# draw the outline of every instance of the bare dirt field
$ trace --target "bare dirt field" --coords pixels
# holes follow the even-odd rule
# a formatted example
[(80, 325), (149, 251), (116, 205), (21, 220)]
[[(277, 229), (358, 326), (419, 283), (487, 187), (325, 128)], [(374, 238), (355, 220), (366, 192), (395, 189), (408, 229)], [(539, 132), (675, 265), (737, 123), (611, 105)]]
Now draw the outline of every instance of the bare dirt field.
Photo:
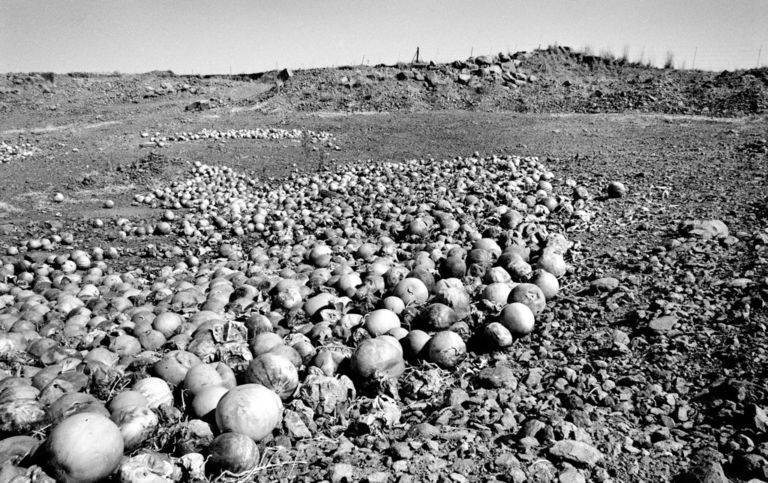
[[(279, 258), (279, 234), (232, 228), (240, 223), (223, 198), (211, 218), (214, 230), (198, 223), (185, 233), (182, 218), (202, 210), (147, 196), (197, 177), (212, 185), (226, 178), (248, 190), (282, 193), (318, 173), (337, 173), (341, 183), (347, 166), (379, 166), (433, 158), (435, 178), (426, 178), (431, 169), (418, 170), (402, 185), (383, 187), (378, 199), (402, 205), (406, 233), (392, 256), (379, 233), (346, 233), (342, 224), (306, 228), (306, 237), (335, 248), (331, 269), (344, 264), (344, 243), (374, 243), (378, 254), (408, 265), (417, 251), (449, 250), (455, 244), (471, 254), (478, 238), (504, 239), (489, 211), (474, 210), (466, 195), (439, 195), (440, 179), (456, 176), (448, 160), (535, 156), (549, 173), (561, 207), (566, 200), (586, 213), (576, 222), (560, 208), (539, 224), (571, 241), (558, 294), (547, 300), (532, 332), (498, 348), (479, 336), (502, 307), (484, 308), (480, 294), (489, 280), (458, 275), (472, 300), (468, 314), (449, 328), (467, 342), (468, 351), (455, 365), (409, 359), (405, 371), (371, 385), (361, 383), (343, 361), (334, 376), (351, 375), (358, 395), (326, 415), (313, 406), (307, 380), (320, 365), (310, 358), (298, 364), (301, 385), (284, 403), (284, 419), (259, 443), (260, 464), (240, 476), (207, 472), (207, 478), (301, 481), (563, 481), (768, 481), (768, 144), (768, 119), (758, 102), (753, 112), (723, 113), (679, 86), (710, 81), (676, 79), (668, 99), (654, 98), (657, 107), (580, 110), (571, 96), (545, 109), (547, 81), (561, 89), (564, 78), (585, 88), (595, 67), (543, 60), (519, 87), (506, 87), (499, 100), (513, 90), (541, 108), (525, 113), (499, 101), (490, 108), (467, 107), (465, 94), (426, 80), (388, 78), (379, 82), (430, 84), (434, 94), (452, 102), (366, 105), (381, 91), (367, 83), (374, 97), (359, 96), (353, 88), (308, 96), (308, 87), (348, 73), (328, 70), (308, 80), (303, 72), (276, 88), (264, 80), (201, 79), (180, 89), (189, 80), (151, 76), (130, 80), (76, 79), (78, 90), (61, 80), (45, 94), (37, 94), (37, 81), (9, 85), (1, 96), (0, 142), (36, 148), (29, 156), (12, 156), (0, 166), (0, 351), (2, 376), (32, 381), (43, 416), (25, 423), (0, 392), (0, 435), (45, 441), (53, 423), (50, 380), (66, 380), (57, 391), (90, 393), (104, 404), (134, 381), (159, 372), (155, 363), (171, 350), (193, 350), (195, 329), (180, 328), (162, 345), (143, 344), (138, 353), (120, 354), (111, 341), (119, 335), (135, 336), (137, 309), (180, 312), (187, 323), (204, 310), (218, 311), (222, 324), (247, 326), (254, 357), (252, 317), (266, 315), (286, 342), (301, 331), (318, 350), (335, 343), (355, 348), (361, 336), (331, 332), (332, 324), (279, 305), (273, 292), (277, 278), (289, 278), (311, 262)], [(194, 417), (178, 384), (173, 405), (154, 409), (159, 422), (143, 442), (125, 453), (135, 464), (148, 450), (163, 453), (176, 473), (156, 465), (151, 470), (169, 480), (196, 477), (183, 454), (208, 455), (210, 441), (189, 429)], [(419, 240), (411, 224), (425, 204), (436, 210), (441, 198), (465, 202), (454, 213), (459, 221), (473, 215), (476, 231)], [(167, 139), (180, 133), (264, 129), (302, 130), (304, 138), (260, 139), (233, 136), (193, 140)], [(25, 439), (29, 451), (14, 453), (0, 445), (2, 475), (32, 475), (41, 463), (34, 444)], [(62, 364), (86, 356), (99, 346), (121, 356), (109, 365), (120, 387), (104, 390), (88, 363)], [(62, 300), (64, 272), (98, 324), (70, 330), (73, 311)], [(338, 190), (317, 202), (351, 204), (349, 219), (379, 217), (375, 211), (357, 211), (367, 200), (348, 201), (370, 190), (361, 184)], [(233, 295), (218, 309), (210, 309), (211, 274), (225, 266), (244, 277), (239, 281), (229, 272)], [(182, 280), (201, 287), (203, 298), (182, 310), (159, 299), (159, 285), (172, 294)], [(381, 308), (393, 285), (363, 294), (351, 291), (351, 314)], [(240, 306), (239, 282), (279, 274), (251, 284), (265, 293)], [(133, 293), (122, 295), (104, 281), (108, 274), (127, 274)], [(493, 208), (492, 190), (480, 176), (470, 194)], [(80, 250), (91, 258), (71, 272), (59, 256)], [(205, 178), (195, 163), (244, 173), (241, 179), (225, 173)], [(158, 86), (163, 80), (174, 84), (174, 93), (146, 97), (146, 85)], [(407, 309), (399, 315), (406, 333), (422, 320)], [(284, 202), (269, 205), (267, 217), (290, 218)], [(681, 75), (637, 68), (636, 74), (654, 80)], [(80, 292), (86, 279), (101, 290), (98, 302)], [(213, 99), (210, 110), (184, 110), (196, 98)], [(613, 181), (624, 183), (624, 196), (607, 197), (606, 187)], [(113, 480), (134, 482), (124, 460)], [(331, 139), (309, 143), (308, 131), (333, 134)], [(349, 256), (353, 269), (364, 275), (374, 269)], [(82, 385), (64, 376), (69, 370), (88, 375)], [(536, 179), (530, 214), (542, 203)], [(432, 279), (447, 278), (438, 256)], [(204, 421), (215, 436), (221, 431), (208, 413)], [(322, 292), (343, 295), (342, 289), (325, 287), (302, 298)], [(29, 331), (44, 335), (51, 345), (36, 343)], [(574, 186), (588, 191), (577, 206)], [(46, 369), (52, 374), (44, 383), (33, 377)], [(730, 86), (734, 98), (751, 87)], [(115, 298), (125, 299), (131, 308), (116, 308)]]

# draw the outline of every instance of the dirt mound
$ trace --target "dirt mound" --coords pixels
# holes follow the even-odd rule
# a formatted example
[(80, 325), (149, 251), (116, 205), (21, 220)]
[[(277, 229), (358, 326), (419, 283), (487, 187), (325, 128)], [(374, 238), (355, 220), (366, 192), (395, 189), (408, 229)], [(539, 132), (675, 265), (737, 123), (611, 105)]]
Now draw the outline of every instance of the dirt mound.
[(565, 47), (551, 47), (546, 49), (510, 54), (485, 55), (443, 64), (425, 63), (309, 69), (282, 75), (277, 71), (231, 76), (180, 76), (164, 70), (134, 75), (106, 74), (8, 74), (0, 77), (0, 112), (11, 109), (54, 110), (66, 102), (68, 112), (89, 113), (99, 106), (159, 102), (187, 106), (192, 100), (213, 99), (216, 105), (260, 110), (270, 112), (373, 111), (471, 110), (557, 113), (636, 112), (730, 116), (765, 113), (768, 108), (768, 68), (721, 73), (657, 68), (620, 58), (595, 56)]
[(125, 182), (142, 186), (150, 185), (173, 167), (185, 163), (178, 159), (171, 159), (161, 154), (154, 152), (150, 152), (149, 154), (137, 160), (136, 162), (124, 164), (116, 167), (115, 172), (115, 177), (120, 179)]
[(448, 109), (493, 111), (538, 112), (656, 112), (676, 114), (703, 114), (723, 116), (764, 113), (768, 104), (768, 69), (719, 73), (655, 68), (625, 60), (588, 55), (562, 46), (528, 53), (477, 57), (445, 64), (426, 63), (349, 67), (298, 71), (289, 82), (276, 84), (274, 88), (249, 102), (261, 102), (279, 96), (283, 103), (288, 102), (298, 111), (376, 111)]

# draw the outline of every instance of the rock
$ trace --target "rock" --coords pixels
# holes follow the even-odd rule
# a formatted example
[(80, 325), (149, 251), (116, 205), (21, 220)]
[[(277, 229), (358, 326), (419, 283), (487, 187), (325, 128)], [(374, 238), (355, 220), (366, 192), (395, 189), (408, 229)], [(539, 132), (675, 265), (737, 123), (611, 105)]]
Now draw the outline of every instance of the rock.
[(583, 442), (572, 440), (562, 440), (557, 442), (549, 449), (549, 453), (553, 456), (574, 463), (583, 464), (589, 466), (593, 466), (604, 458), (603, 454), (599, 450), (588, 444)]
[(673, 316), (663, 316), (652, 320), (649, 324), (649, 329), (655, 333), (660, 334), (666, 333), (672, 329), (676, 325), (678, 321), (677, 317)]
[(739, 478), (745, 480), (752, 478), (764, 478), (768, 477), (768, 461), (762, 456), (755, 454), (742, 454), (734, 456), (733, 461), (728, 465), (728, 474)]
[(754, 283), (752, 279), (746, 278), (734, 278), (729, 281), (728, 284), (730, 287), (743, 289), (746, 288)]
[(514, 412), (507, 408), (504, 412), (498, 423), (505, 431), (511, 431), (515, 429), (518, 424)]
[(467, 392), (460, 388), (452, 388), (448, 393), (447, 397), (447, 401), (448, 405), (453, 406), (459, 406), (463, 403), (469, 400), (469, 396)]
[(459, 74), (457, 78), (457, 82), (461, 84), (468, 84), (472, 78), (473, 77), (469, 74)]
[(517, 457), (512, 453), (507, 452), (499, 455), (494, 461), (495, 466), (500, 469), (505, 470), (516, 468), (520, 468), (521, 464)]
[(294, 76), (291, 70), (286, 68), (286, 69), (281, 70), (277, 75), (278, 80), (285, 82)]
[(494, 63), (493, 57), (486, 55), (482, 55), (475, 58), (474, 61), (478, 66), (485, 66), (490, 65)]
[(500, 65), (503, 71), (508, 72), (515, 72), (516, 68), (517, 67), (515, 63), (511, 61), (507, 61), (505, 62), (501, 62)]
[(518, 441), (518, 445), (522, 451), (522, 452), (526, 454), (531, 453), (533, 449), (541, 445), (538, 440), (533, 437), (527, 436), (522, 438)]
[(714, 219), (710, 220), (687, 220), (681, 224), (680, 231), (681, 231), (689, 236), (700, 238), (704, 240), (717, 239), (726, 239), (729, 235), (729, 230), (726, 224), (720, 220)]
[(540, 386), (544, 375), (544, 370), (541, 368), (534, 368), (530, 370), (528, 375), (525, 381), (525, 385), (529, 388), (535, 388)]
[(558, 483), (586, 483), (586, 479), (579, 470), (573, 467), (570, 467), (558, 475)]
[(411, 428), (408, 432), (409, 437), (412, 438), (416, 437), (417, 438), (431, 438), (436, 437), (440, 435), (440, 429), (432, 424), (426, 422), (417, 424)]
[(535, 419), (530, 420), (526, 421), (522, 428), (522, 433), (524, 437), (533, 437), (535, 438), (540, 431), (547, 427), (545, 423), (539, 420)]
[(586, 187), (582, 186), (574, 186), (572, 195), (575, 200), (589, 200), (591, 197), (589, 192)]
[(430, 73), (426, 75), (425, 74), (424, 79), (426, 83), (429, 87), (435, 87), (442, 83), (440, 81), (434, 74)]
[(476, 375), (476, 384), (482, 387), (491, 388), (506, 388), (513, 391), (517, 389), (518, 382), (511, 368), (508, 366), (500, 364), (494, 367), (489, 367), (482, 370)]
[(732, 236), (728, 236), (721, 240), (723, 244), (730, 247), (738, 243), (739, 243), (739, 238)]
[(619, 346), (625, 346), (625, 347), (629, 345), (631, 341), (629, 335), (620, 329), (616, 329), (613, 333), (613, 343)]
[(399, 459), (410, 459), (413, 455), (413, 451), (407, 443), (403, 442), (396, 442), (391, 446), (390, 451), (392, 452), (393, 456)]
[(284, 413), (283, 422), (290, 437), (296, 439), (309, 438), (313, 436), (297, 412), (290, 410), (286, 410)]
[(752, 422), (755, 429), (759, 432), (764, 432), (768, 431), (768, 414), (765, 409), (755, 404), (751, 404), (748, 409), (747, 412)]
[(619, 280), (613, 277), (604, 277), (592, 281), (590, 284), (590, 287), (593, 292), (613, 292), (618, 288), (619, 284)]
[(692, 464), (689, 470), (677, 479), (682, 483), (730, 483), (730, 480), (726, 477), (719, 460), (722, 459), (722, 454), (712, 449), (704, 449), (699, 451), (691, 457)]
[(375, 472), (368, 475), (363, 480), (370, 483), (387, 483), (390, 479), (390, 473), (383, 471), (378, 471), (380, 472)]
[(332, 467), (330, 475), (330, 479), (332, 483), (350, 483), (357, 480), (354, 475), (355, 473), (355, 469), (352, 465), (344, 463), (337, 463)]
[(342, 435), (339, 439), (338, 445), (334, 453), (334, 456), (338, 457), (343, 455), (347, 455), (351, 453), (355, 450), (355, 445), (347, 438)]
[(197, 100), (186, 106), (185, 111), (192, 111), (194, 110), (199, 111), (208, 110), (212, 108), (211, 101), (209, 100)]
[(549, 483), (555, 481), (557, 471), (553, 463), (545, 459), (537, 459), (527, 468), (528, 476), (527, 482), (536, 483)]
[(682, 483), (732, 483), (725, 475), (721, 464), (717, 462), (704, 462), (683, 475), (679, 480)]
[(466, 477), (459, 473), (454, 472), (450, 474), (450, 476), (451, 480), (457, 483), (468, 483), (469, 480)]

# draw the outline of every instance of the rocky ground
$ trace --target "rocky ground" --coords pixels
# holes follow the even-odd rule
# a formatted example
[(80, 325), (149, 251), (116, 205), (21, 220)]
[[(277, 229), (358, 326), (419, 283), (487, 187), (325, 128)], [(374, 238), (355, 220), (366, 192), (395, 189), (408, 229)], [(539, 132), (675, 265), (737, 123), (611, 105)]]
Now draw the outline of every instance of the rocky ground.
[[(192, 176), (195, 161), (248, 174), (254, 190), (281, 186), (303, 173), (331, 172), (362, 159), (378, 166), (391, 161), (501, 155), (536, 156), (554, 175), (556, 193), (571, 198), (569, 179), (588, 192), (585, 218), (568, 224), (557, 215), (546, 226), (576, 243), (568, 252), (560, 292), (537, 317), (534, 332), (500, 351), (469, 337), (487, 321), (475, 315), (465, 323), (469, 354), (455, 367), (445, 369), (427, 361), (411, 360), (394, 387), (363, 391), (337, 414), (322, 413), (309, 389), (286, 403), (284, 421), (262, 442), (259, 467), (241, 478), (294, 481), (768, 481), (768, 390), (766, 369), (768, 278), (768, 215), (765, 71), (716, 74), (655, 69), (554, 49), (531, 54), (437, 65), (303, 71), (276, 86), (274, 75), (235, 78), (179, 78), (160, 73), (143, 76), (6, 76), (1, 102), (0, 247), (4, 269), (2, 315), (12, 316), (28, 309), (12, 298), (49, 255), (103, 249), (106, 274), (130, 272), (148, 288), (166, 266), (197, 273), (196, 265), (225, 266), (231, 248), (244, 253), (267, 242), (255, 232), (239, 235), (220, 228), (221, 240), (185, 235), (179, 220), (192, 209), (168, 206), (148, 195)], [(174, 457), (207, 448), (186, 446), (190, 417), (180, 403), (174, 411), (157, 410), (161, 433), (133, 452), (134, 459), (152, 449)], [(5, 375), (30, 375), (53, 362), (39, 355), (13, 358), (9, 336), (2, 345)], [(234, 135), (193, 137), (204, 130), (240, 133), (261, 128), (313, 130), (316, 140)], [(3, 461), (21, 464), (15, 472), (39, 476), (35, 461), (5, 451)], [(622, 181), (628, 192), (618, 199), (605, 196), (609, 181)], [(42, 442), (50, 428), (42, 425), (22, 432)], [(200, 98), (214, 101), (203, 111), (184, 109)], [(106, 404), (111, 396), (90, 384), (86, 388)], [(255, 307), (230, 317), (235, 323), (262, 309)], [(182, 460), (173, 458), (168, 475), (178, 477)], [(169, 210), (177, 214), (166, 233), (161, 224)], [(129, 380), (142, 377), (144, 371), (123, 370)], [(173, 348), (171, 343), (154, 351), (156, 358)], [(305, 388), (310, 370), (304, 366), (301, 377)], [(452, 180), (449, 168), (438, 174)], [(15, 434), (5, 424), (3, 437)]]

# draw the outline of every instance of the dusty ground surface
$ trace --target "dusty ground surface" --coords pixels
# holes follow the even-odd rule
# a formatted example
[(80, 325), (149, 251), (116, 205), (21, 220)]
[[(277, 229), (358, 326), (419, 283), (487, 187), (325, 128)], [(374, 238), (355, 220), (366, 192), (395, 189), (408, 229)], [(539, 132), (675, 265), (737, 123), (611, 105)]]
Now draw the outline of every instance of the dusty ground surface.
[[(768, 480), (768, 352), (768, 316), (768, 155), (765, 148), (768, 119), (760, 114), (721, 117), (673, 114), (690, 108), (700, 114), (706, 102), (677, 104), (675, 94), (664, 99), (672, 108), (646, 113), (523, 113), (510, 111), (499, 101), (491, 112), (441, 109), (366, 113), (339, 112), (338, 99), (357, 102), (355, 95), (339, 93), (310, 105), (291, 100), (289, 110), (242, 109), (267, 92), (264, 84), (218, 80), (199, 87), (226, 101), (203, 113), (183, 110), (197, 94), (189, 89), (147, 99), (143, 79), (133, 89), (103, 89), (74, 96), (71, 109), (64, 99), (55, 98), (56, 110), (44, 109), (57, 94), (28, 95), (23, 103), (4, 95), (0, 139), (9, 143), (29, 142), (40, 150), (34, 155), (0, 164), (0, 247), (22, 247), (21, 256), (2, 255), (7, 263), (23, 256), (26, 241), (71, 231), (75, 248), (118, 247), (122, 255), (111, 263), (116, 270), (177, 262), (183, 255), (159, 261), (144, 258), (146, 244), (175, 246), (175, 236), (117, 236), (116, 219), (127, 218), (135, 224), (159, 220), (163, 210), (134, 202), (134, 197), (185, 176), (194, 162), (233, 167), (260, 177), (281, 177), (295, 168), (310, 171), (344, 162), (369, 159), (374, 163), (407, 159), (502, 154), (538, 156), (558, 177), (575, 179), (596, 197), (590, 204), (595, 216), (588, 229), (567, 234), (579, 247), (567, 259), (574, 268), (559, 298), (550, 303), (533, 334), (502, 352), (472, 354), (454, 371), (439, 371), (440, 390), (414, 397), (403, 393), (402, 418), (396, 426), (372, 432), (320, 422), (311, 440), (280, 436), (265, 447), (285, 446), (261, 477), (309, 481), (366, 478), (370, 481), (551, 481), (723, 481), (720, 466), (731, 481)], [(297, 128), (332, 132), (340, 150), (322, 147), (315, 151), (301, 141), (239, 140), (168, 143), (164, 147), (141, 148), (142, 133), (171, 135), (175, 132), (259, 127)], [(586, 439), (605, 456), (597, 464), (567, 458), (552, 449), (560, 439)], [(682, 221), (720, 219), (732, 236), (718, 240), (703, 240), (680, 229)], [(483, 380), (481, 369), (505, 365), (513, 370), (497, 388)], [(625, 183), (629, 193), (620, 199), (603, 198), (605, 185), (614, 179)], [(280, 95), (289, 98), (306, 84), (288, 82)], [(576, 112), (573, 96), (551, 108)], [(591, 282), (613, 276), (618, 284), (605, 289)], [(107, 198), (116, 202), (112, 210), (102, 207)], [(430, 375), (430, 366), (419, 366), (416, 372)], [(65, 196), (62, 203), (52, 201), (58, 191)], [(531, 99), (547, 99), (537, 86), (536, 94)]]

